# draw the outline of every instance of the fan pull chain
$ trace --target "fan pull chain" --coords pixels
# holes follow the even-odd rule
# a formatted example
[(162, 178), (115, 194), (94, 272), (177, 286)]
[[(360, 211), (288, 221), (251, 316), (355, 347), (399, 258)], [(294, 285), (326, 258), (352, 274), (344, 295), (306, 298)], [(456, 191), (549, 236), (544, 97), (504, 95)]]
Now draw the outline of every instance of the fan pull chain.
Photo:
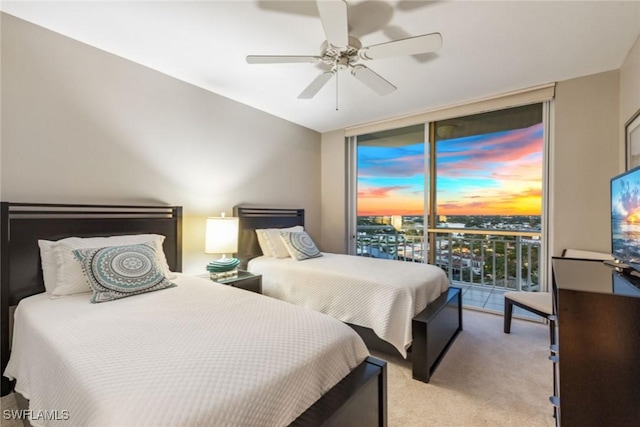
[(337, 69), (335, 73), (336, 77), (336, 103), (335, 110), (338, 111), (338, 93), (339, 95), (338, 86), (338, 78), (339, 72)]

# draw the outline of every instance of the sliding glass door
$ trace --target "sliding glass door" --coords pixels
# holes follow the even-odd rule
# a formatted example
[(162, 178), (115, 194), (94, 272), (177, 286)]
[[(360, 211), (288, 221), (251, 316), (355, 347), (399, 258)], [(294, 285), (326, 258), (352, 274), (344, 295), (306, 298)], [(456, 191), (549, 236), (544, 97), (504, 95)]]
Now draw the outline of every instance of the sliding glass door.
[(358, 255), (391, 259), (408, 259), (423, 261), (425, 226), (425, 186), (426, 156), (429, 148), (425, 142), (425, 125), (418, 125), (409, 127), (364, 135), (357, 138), (356, 152), (357, 164), (356, 186), (357, 190), (356, 211), (357, 232), (355, 242), (355, 250)]
[[(447, 271), (451, 279), (463, 285), (477, 286), (477, 289), (521, 290), (540, 291), (540, 277), (543, 171), (544, 126), (542, 103), (437, 122), (435, 122), (435, 190), (433, 195), (434, 219), (430, 226), (433, 238), (433, 262)], [(502, 309), (501, 299), (485, 300), (486, 292), (477, 291), (477, 301), (487, 308)]]

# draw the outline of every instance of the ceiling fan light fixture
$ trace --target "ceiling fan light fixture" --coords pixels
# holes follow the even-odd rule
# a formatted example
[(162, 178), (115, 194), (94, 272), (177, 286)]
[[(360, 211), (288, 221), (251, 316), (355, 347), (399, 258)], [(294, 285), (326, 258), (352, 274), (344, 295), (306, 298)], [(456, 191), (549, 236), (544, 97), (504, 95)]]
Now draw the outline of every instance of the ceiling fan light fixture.
[(431, 33), (364, 47), (356, 37), (349, 35), (347, 15), (347, 3), (343, 0), (317, 0), (317, 7), (326, 37), (320, 48), (320, 56), (250, 55), (246, 57), (247, 62), (253, 64), (296, 63), (322, 63), (322, 67), (331, 69), (317, 76), (297, 98), (304, 99), (311, 99), (339, 70), (350, 69), (352, 75), (372, 90), (381, 95), (386, 95), (396, 90), (395, 86), (369, 68), (357, 62), (361, 60), (370, 60), (395, 56), (412, 55), (431, 52), (439, 49), (442, 44), (442, 36), (438, 33)]

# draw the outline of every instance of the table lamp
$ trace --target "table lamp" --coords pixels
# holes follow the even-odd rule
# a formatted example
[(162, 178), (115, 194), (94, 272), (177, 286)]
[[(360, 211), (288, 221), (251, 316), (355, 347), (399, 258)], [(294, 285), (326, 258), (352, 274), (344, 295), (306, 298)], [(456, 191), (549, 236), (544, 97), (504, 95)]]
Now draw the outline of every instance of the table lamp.
[(206, 226), (205, 253), (210, 254), (222, 254), (221, 258), (212, 261), (207, 265), (207, 269), (210, 273), (212, 279), (217, 279), (232, 276), (237, 274), (237, 268), (239, 264), (239, 260), (232, 257), (227, 257), (227, 253), (231, 255), (238, 251), (238, 218), (234, 217), (225, 217), (223, 212), (220, 217), (207, 217)]

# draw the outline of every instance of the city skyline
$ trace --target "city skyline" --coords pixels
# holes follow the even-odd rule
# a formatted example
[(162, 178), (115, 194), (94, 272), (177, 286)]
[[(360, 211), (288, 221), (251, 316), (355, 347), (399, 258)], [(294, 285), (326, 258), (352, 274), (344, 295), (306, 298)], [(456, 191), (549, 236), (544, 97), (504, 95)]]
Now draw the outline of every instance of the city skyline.
[[(526, 128), (438, 141), (437, 152), (437, 215), (540, 215), (542, 208), (542, 163), (543, 129), (542, 123)], [(358, 216), (383, 215), (422, 215), (424, 211), (424, 143), (398, 147), (358, 146)]]

